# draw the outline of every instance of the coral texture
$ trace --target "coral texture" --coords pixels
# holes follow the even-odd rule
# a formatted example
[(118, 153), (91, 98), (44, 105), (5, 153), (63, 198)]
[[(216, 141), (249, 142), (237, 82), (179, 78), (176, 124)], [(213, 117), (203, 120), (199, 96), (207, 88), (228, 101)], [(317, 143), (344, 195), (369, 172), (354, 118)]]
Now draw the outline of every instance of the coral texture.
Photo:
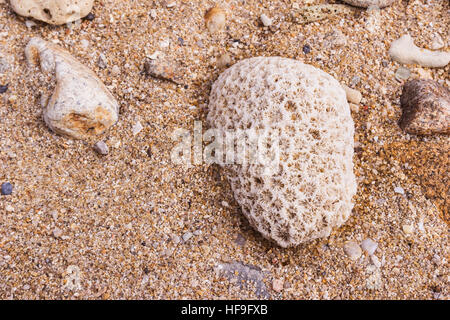
[(89, 14), (93, 6), (94, 0), (60, 0), (56, 1), (52, 0), (11, 0), (10, 2), (13, 10), (18, 14), (22, 16), (35, 18), (35, 19), (43, 21), (50, 24), (59, 25), (77, 20)]
[[(321, 70), (292, 59), (277, 57), (258, 57), (243, 60), (223, 72), (212, 87), (209, 107), (208, 124), (221, 132), (239, 130), (262, 130), (267, 133), (269, 146), (277, 136), (279, 161), (268, 164), (248, 161), (244, 163), (223, 164), (236, 199), (251, 224), (265, 237), (284, 247), (293, 246), (316, 238), (328, 236), (333, 228), (341, 225), (348, 219), (353, 207), (352, 198), (357, 190), (353, 169), (354, 125), (344, 89), (334, 78)], [(244, 141), (246, 150), (251, 150), (251, 138)], [(267, 153), (274, 157), (275, 150), (269, 147)]]

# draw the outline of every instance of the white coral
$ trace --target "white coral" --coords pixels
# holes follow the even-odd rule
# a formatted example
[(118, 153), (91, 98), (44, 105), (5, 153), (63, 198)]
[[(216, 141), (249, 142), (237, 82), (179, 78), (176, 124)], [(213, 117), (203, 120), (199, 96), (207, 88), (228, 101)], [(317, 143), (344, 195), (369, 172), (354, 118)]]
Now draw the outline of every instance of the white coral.
[(410, 35), (407, 34), (394, 41), (393, 41), (389, 50), (389, 53), (392, 59), (400, 63), (407, 64), (417, 64), (423, 67), (433, 67), (431, 68), (445, 67), (450, 61), (450, 53), (443, 51), (432, 51), (425, 49), (417, 47), (414, 43), (414, 41)]
[(267, 238), (274, 240), (282, 247), (293, 246), (312, 239), (328, 236), (332, 228), (342, 225), (348, 218), (353, 207), (352, 198), (356, 192), (356, 184), (353, 169), (353, 142), (354, 126), (345, 92), (337, 80), (320, 70), (295, 60), (278, 57), (257, 57), (241, 61), (222, 73), (212, 87), (210, 98), (208, 121), (210, 126), (222, 131), (258, 128), (262, 128), (279, 134), (280, 161), (277, 170), (269, 175), (264, 174), (264, 164), (252, 163), (247, 166), (236, 164), (224, 164), (225, 171), (237, 201), (252, 225)]

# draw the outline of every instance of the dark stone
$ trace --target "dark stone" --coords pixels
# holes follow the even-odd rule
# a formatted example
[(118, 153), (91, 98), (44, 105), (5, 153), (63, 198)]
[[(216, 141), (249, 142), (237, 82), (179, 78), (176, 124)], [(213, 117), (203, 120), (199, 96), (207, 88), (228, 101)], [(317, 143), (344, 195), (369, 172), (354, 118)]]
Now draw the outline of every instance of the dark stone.
[(0, 85), (0, 94), (1, 94), (5, 93), (8, 89), (8, 84), (6, 85)]
[(13, 186), (8, 182), (4, 182), (6, 183), (2, 183), (1, 188), (1, 194), (4, 195), (11, 195), (13, 190)]
[(307, 54), (311, 52), (311, 47), (307, 44), (306, 43), (303, 47), (303, 50), (304, 54)]
[(405, 83), (400, 101), (403, 113), (399, 121), (399, 125), (406, 133), (421, 135), (427, 135), (439, 133), (447, 134), (450, 133), (450, 90), (437, 82), (432, 80), (412, 80)]

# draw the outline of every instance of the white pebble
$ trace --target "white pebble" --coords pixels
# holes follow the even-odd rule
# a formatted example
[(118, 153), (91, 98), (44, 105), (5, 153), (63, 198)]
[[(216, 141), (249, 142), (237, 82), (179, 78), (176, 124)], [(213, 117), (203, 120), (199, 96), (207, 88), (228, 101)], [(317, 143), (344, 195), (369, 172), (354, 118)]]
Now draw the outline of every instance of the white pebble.
[(193, 234), (189, 232), (186, 232), (182, 237), (184, 242), (187, 242), (191, 237), (192, 239)]
[(267, 27), (271, 26), (272, 24), (272, 19), (271, 19), (264, 14), (261, 14), (260, 19), (264, 26)]
[(370, 255), (374, 255), (372, 254), (376, 251), (378, 244), (371, 239), (370, 238), (366, 238), (361, 244), (361, 248), (365, 251)]
[(139, 121), (137, 122), (136, 122), (134, 126), (132, 128), (132, 132), (134, 136), (135, 136), (142, 131), (143, 127)]
[(119, 66), (115, 65), (114, 65), (111, 71), (112, 75), (116, 75), (115, 76), (119, 75), (121, 71)]
[(98, 141), (94, 146), (94, 150), (98, 153), (102, 155), (107, 155), (109, 151), (109, 149), (107, 145), (102, 141)]
[(34, 21), (30, 20), (26, 20), (26, 21), (25, 23), (27, 28), (31, 28), (37, 25), (36, 24)]
[(440, 35), (436, 33), (433, 37), (432, 43), (431, 45), (431, 49), (435, 50), (442, 49), (445, 45), (444, 41)]
[(349, 241), (351, 242), (347, 242), (344, 246), (344, 251), (351, 260), (356, 260), (362, 255), (362, 251), (360, 246), (355, 242), (353, 241)]
[(394, 190), (394, 192), (400, 194), (404, 195), (404, 193), (405, 193), (403, 188), (401, 187), (395, 187)]
[(406, 225), (406, 224), (402, 226), (402, 228), (405, 234), (412, 234), (414, 231), (414, 226), (412, 225)]
[(358, 104), (361, 102), (362, 98), (362, 94), (357, 90), (351, 88), (345, 85), (343, 85), (343, 87), (346, 93), (347, 101), (351, 103)]
[(89, 40), (85, 39), (82, 39), (80, 42), (80, 44), (83, 49), (87, 49), (88, 48), (90, 44)]

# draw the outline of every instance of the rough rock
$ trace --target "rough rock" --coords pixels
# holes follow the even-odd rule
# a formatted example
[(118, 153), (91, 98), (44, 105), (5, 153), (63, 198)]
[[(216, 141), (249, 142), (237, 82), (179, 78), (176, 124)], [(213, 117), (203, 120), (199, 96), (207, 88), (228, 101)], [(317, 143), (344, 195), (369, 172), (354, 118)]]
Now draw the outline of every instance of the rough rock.
[(361, 244), (361, 248), (365, 251), (370, 255), (373, 255), (376, 250), (378, 246), (378, 245), (376, 242), (369, 238), (363, 240)]
[(59, 25), (75, 21), (84, 17), (89, 14), (93, 6), (94, 0), (60, 0), (56, 1), (52, 0), (10, 0), (11, 8), (18, 14), (22, 16), (29, 17), (55, 25)]
[[(323, 71), (295, 60), (278, 57), (257, 57), (240, 61), (222, 73), (212, 87), (207, 120), (211, 128), (215, 128), (223, 136), (226, 131), (245, 133), (247, 139), (236, 139), (240, 145), (237, 149), (250, 151), (239, 153), (234, 162), (229, 164), (217, 161), (222, 166), (245, 216), (256, 229), (265, 237), (273, 240), (283, 247), (293, 246), (316, 238), (328, 236), (333, 228), (342, 225), (348, 218), (353, 207), (352, 198), (356, 191), (356, 186), (352, 162), (354, 125), (343, 87), (332, 77)], [(255, 161), (254, 139), (259, 139), (269, 148), (256, 150), (261, 161)]]
[(389, 50), (389, 54), (393, 60), (403, 64), (415, 64), (419, 65), (423, 67), (434, 67), (432, 68), (442, 67), (446, 66), (450, 61), (450, 53), (442, 51), (431, 51), (426, 49), (420, 48), (415, 45), (413, 40), (410, 35), (407, 34), (392, 42), (391, 46)]
[(32, 66), (40, 64), (42, 71), (46, 73), (55, 73), (57, 82), (55, 89), (44, 110), (44, 120), (51, 130), (57, 133), (78, 139), (82, 139), (102, 133), (117, 122), (119, 107), (117, 102), (99, 78), (89, 69), (74, 58), (66, 51), (55, 45), (38, 38), (32, 38), (26, 47), (25, 52), (28, 63)]
[(224, 29), (226, 22), (226, 14), (225, 10), (220, 7), (213, 7), (207, 11), (204, 18), (205, 18), (205, 22), (206, 26), (210, 33), (216, 33), (221, 31)]
[(272, 25), (272, 19), (270, 19), (267, 15), (263, 14), (261, 14), (260, 17), (260, 19), (262, 23), (265, 27), (268, 27)]
[(344, 2), (353, 6), (365, 8), (367, 8), (371, 6), (375, 6), (381, 8), (387, 7), (388, 6), (392, 4), (395, 0), (341, 0)]
[(405, 131), (412, 134), (426, 135), (438, 133), (442, 133), (446, 134), (450, 133), (450, 90), (437, 82), (430, 80), (413, 80), (405, 83), (400, 101), (403, 112), (399, 122), (400, 127)]

